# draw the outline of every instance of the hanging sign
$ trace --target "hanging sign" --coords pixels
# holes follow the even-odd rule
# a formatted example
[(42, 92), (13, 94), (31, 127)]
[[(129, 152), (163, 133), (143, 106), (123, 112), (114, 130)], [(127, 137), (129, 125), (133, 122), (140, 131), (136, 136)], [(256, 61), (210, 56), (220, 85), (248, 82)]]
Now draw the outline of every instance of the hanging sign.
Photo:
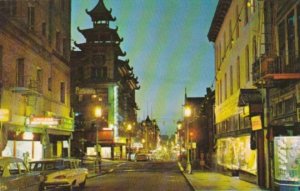
[(255, 116), (251, 117), (251, 123), (252, 129), (253, 131), (262, 129), (262, 125), (261, 116)]

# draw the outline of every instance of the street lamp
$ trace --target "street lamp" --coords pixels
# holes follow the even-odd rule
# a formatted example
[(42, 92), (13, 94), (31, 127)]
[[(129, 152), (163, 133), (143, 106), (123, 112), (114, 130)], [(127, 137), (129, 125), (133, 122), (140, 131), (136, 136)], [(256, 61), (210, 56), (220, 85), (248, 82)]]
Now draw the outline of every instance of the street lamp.
[[(96, 146), (95, 151), (96, 149), (96, 155), (95, 170), (96, 173), (99, 173), (100, 169), (101, 162), (100, 159), (99, 147), (99, 143), (98, 139), (99, 139), (98, 135), (99, 131), (99, 125), (97, 125), (97, 123), (95, 124), (96, 128)], [(96, 107), (94, 112), (95, 112), (94, 114), (96, 118), (96, 119), (96, 123), (98, 118), (100, 123), (100, 119), (102, 115), (102, 111), (101, 107)]]
[(191, 117), (192, 113), (191, 107), (189, 106), (185, 106), (184, 109), (184, 115), (187, 119), (186, 126), (187, 144), (187, 163), (186, 170), (190, 175), (192, 172), (192, 168), (190, 158), (190, 150), (191, 144), (190, 144), (189, 127), (189, 123), (188, 119)]
[(129, 162), (131, 159), (131, 135), (132, 125), (130, 124), (127, 125), (127, 130), (129, 133), (129, 142), (128, 140), (129, 144), (128, 151), (129, 149), (128, 154), (129, 155), (128, 158)]
[(182, 158), (181, 154), (181, 150), (182, 138), (181, 140), (182, 136), (181, 138), (181, 132), (180, 134), (182, 127), (182, 122), (181, 121), (177, 121), (177, 127), (179, 134), (178, 132), (179, 144), (179, 159), (181, 162), (181, 156)]

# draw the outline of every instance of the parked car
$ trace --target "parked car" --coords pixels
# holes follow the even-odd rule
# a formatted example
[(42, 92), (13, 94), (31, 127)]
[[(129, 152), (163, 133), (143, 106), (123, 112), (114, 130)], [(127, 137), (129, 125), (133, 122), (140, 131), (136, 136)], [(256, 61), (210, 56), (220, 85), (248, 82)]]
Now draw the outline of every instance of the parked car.
[(145, 161), (149, 160), (148, 155), (143, 153), (137, 153), (135, 156), (135, 161)]
[(39, 173), (35, 172), (29, 172), (29, 171), (25, 164), (23, 160), (18, 158), (12, 157), (0, 157), (0, 190), (3, 191), (19, 190), (26, 191), (37, 191), (40, 189), (41, 183), (44, 179)]
[(83, 188), (85, 185), (88, 173), (88, 170), (85, 168), (81, 168), (80, 165), (80, 160), (78, 159), (42, 159), (44, 160), (35, 161), (31, 161), (30, 164), (30, 170), (33, 171), (40, 172), (45, 175), (45, 180), (42, 184), (42, 188), (45, 190), (50, 189), (66, 189), (71, 190), (75, 187), (80, 186), (78, 187)]

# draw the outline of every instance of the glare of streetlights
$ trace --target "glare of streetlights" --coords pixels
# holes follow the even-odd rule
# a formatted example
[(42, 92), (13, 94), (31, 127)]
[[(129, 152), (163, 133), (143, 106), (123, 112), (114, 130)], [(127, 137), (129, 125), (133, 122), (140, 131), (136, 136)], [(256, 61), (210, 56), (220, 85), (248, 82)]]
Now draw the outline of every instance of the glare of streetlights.
[(145, 139), (142, 139), (142, 143), (145, 143)]
[(132, 130), (132, 125), (130, 124), (127, 125), (127, 130), (130, 131)]
[(100, 117), (102, 116), (102, 111), (101, 107), (96, 107), (95, 110), (95, 117), (99, 118)]
[(178, 120), (177, 125), (178, 130), (180, 130), (182, 127), (182, 123), (183, 122), (179, 121)]
[(190, 107), (189, 106), (185, 106), (184, 109), (184, 116), (186, 117), (190, 117), (192, 113), (192, 111)]

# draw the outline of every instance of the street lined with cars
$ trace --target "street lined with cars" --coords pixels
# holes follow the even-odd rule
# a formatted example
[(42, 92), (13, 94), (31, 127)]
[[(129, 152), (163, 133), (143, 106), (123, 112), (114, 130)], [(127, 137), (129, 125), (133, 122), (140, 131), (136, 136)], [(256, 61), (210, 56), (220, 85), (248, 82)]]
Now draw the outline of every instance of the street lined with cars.
[(13, 157), (0, 157), (0, 191), (10, 191), (17, 190), (28, 191), (32, 191), (39, 190), (40, 188), (41, 183), (44, 179), (45, 178), (39, 174), (41, 173), (35, 172), (30, 172), (29, 170), (22, 159), (17, 158)]

